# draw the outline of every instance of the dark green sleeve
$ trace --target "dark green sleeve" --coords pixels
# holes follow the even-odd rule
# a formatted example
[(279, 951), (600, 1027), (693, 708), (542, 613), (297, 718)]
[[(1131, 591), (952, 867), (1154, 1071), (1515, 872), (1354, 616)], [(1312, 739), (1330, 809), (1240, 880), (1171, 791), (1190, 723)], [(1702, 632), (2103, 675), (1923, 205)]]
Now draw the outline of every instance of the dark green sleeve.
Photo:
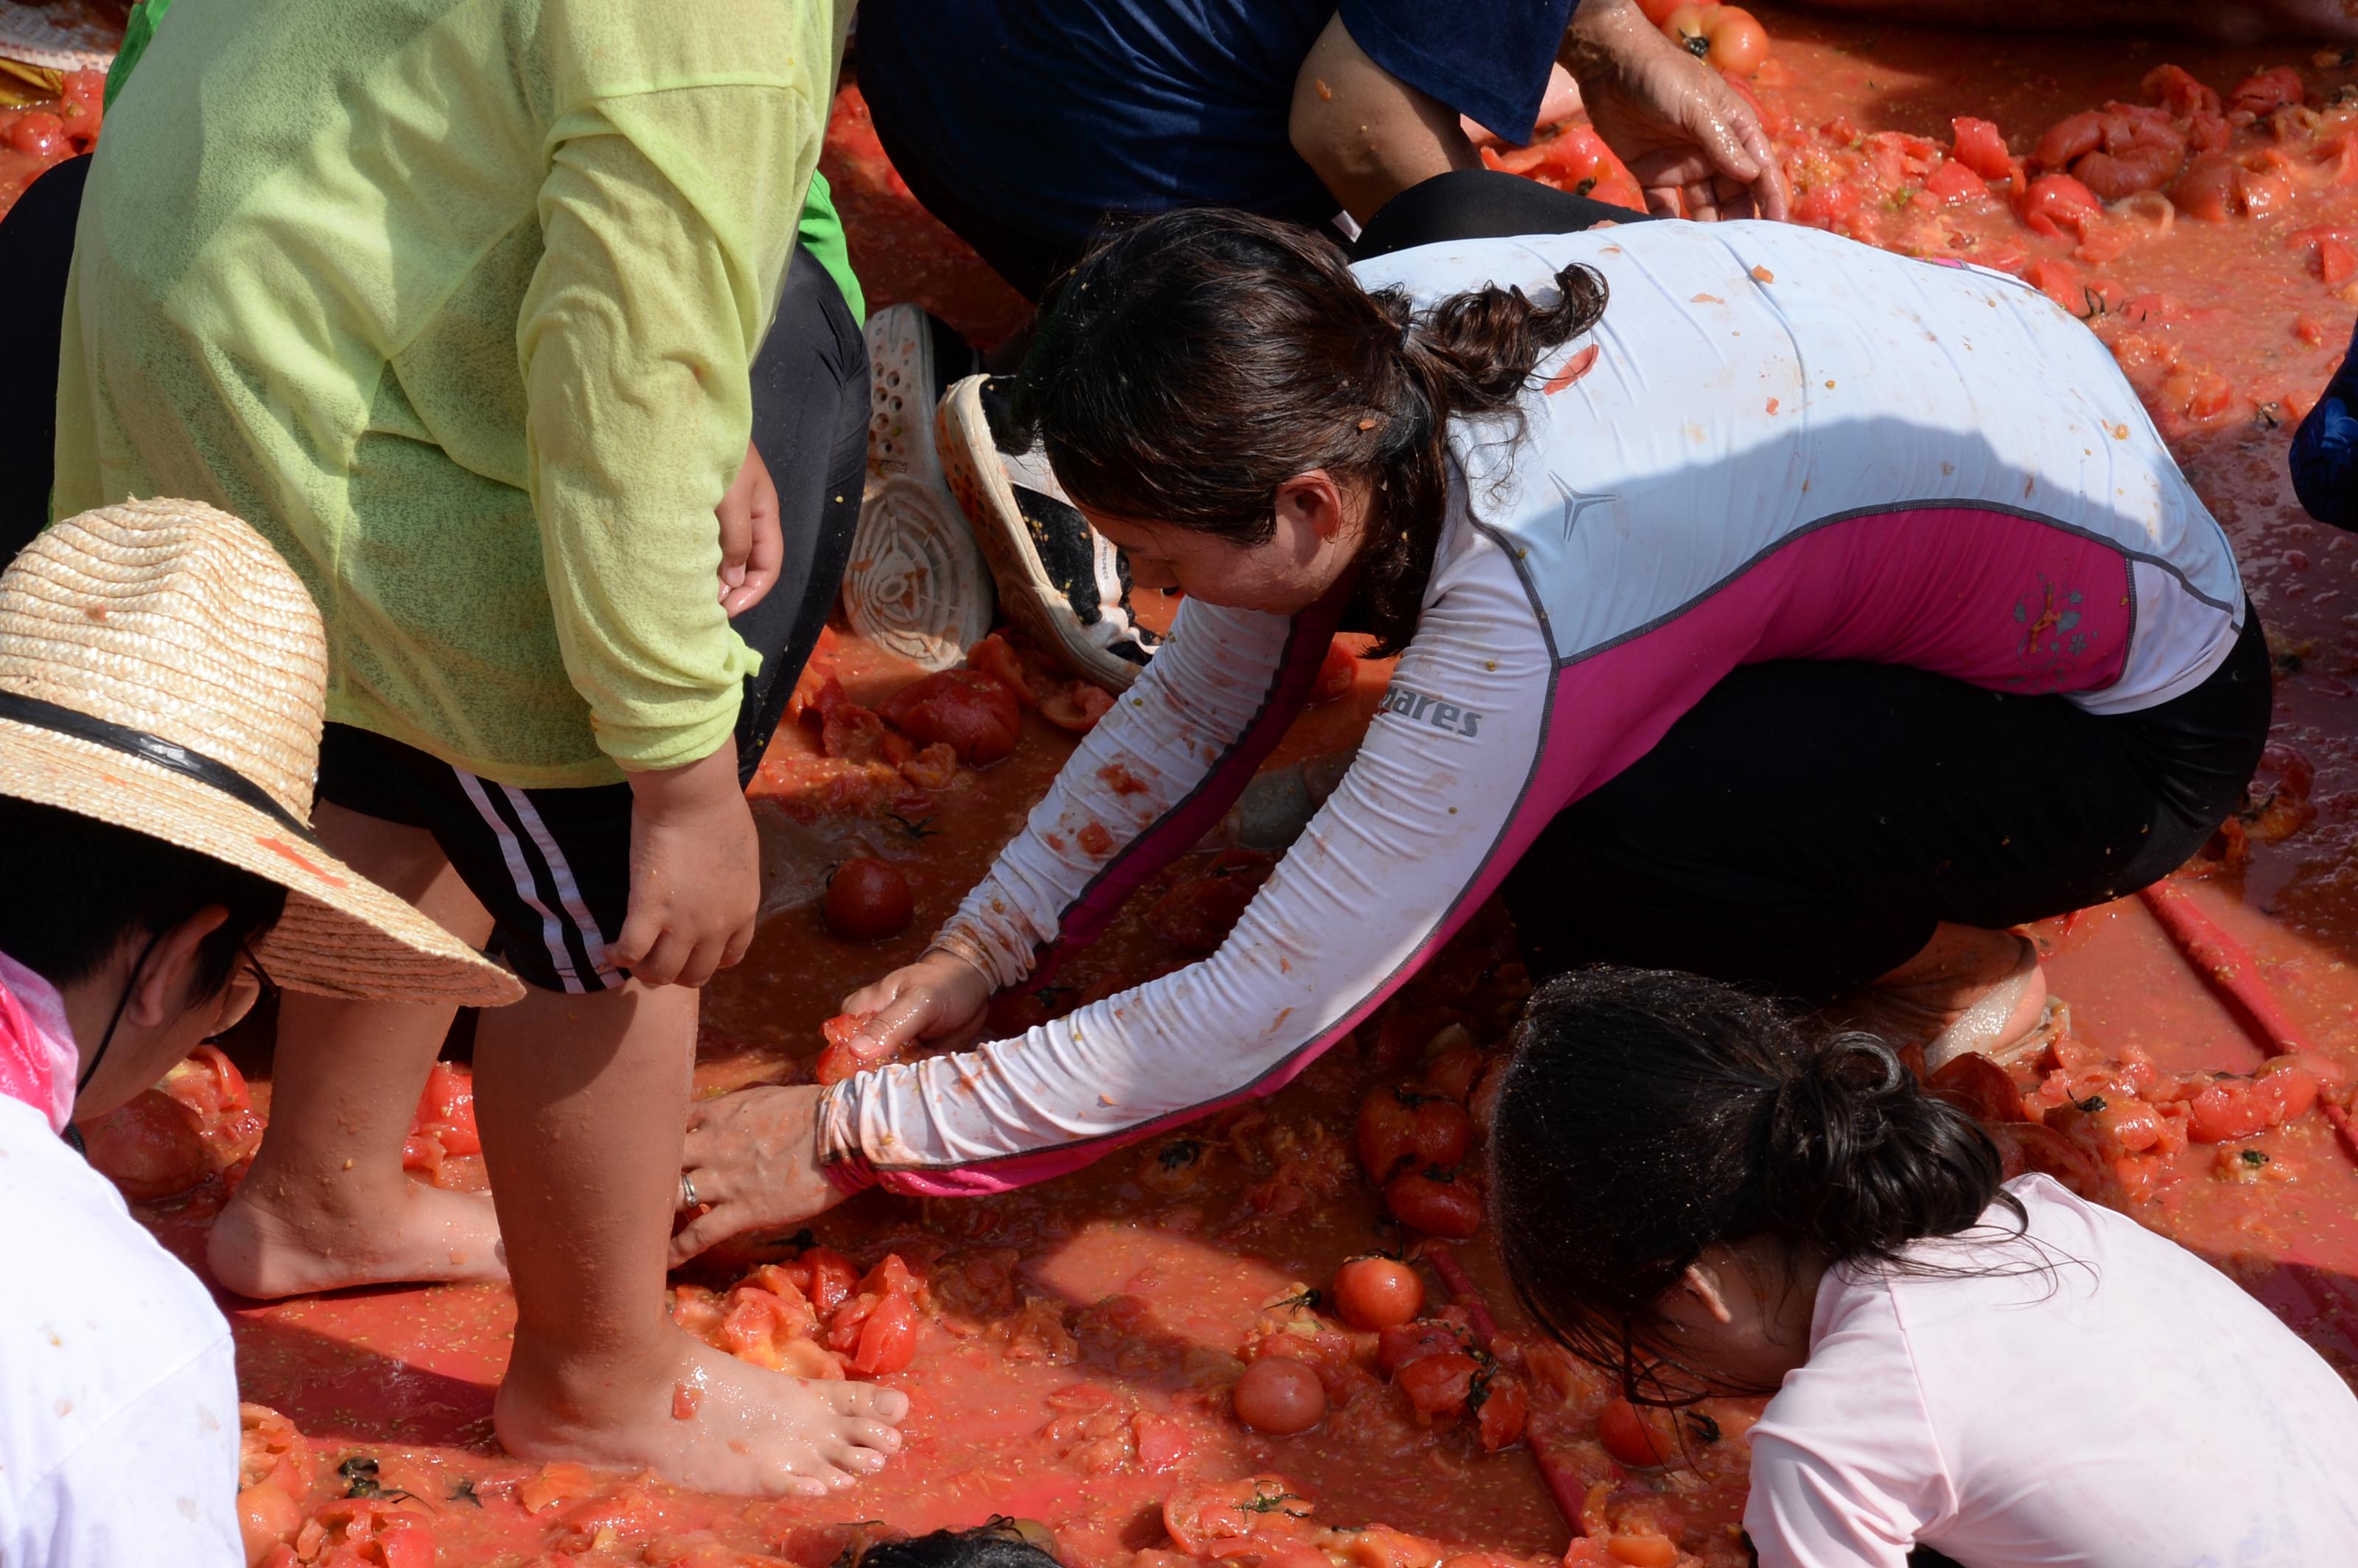
[(156, 27), (171, 4), (171, 0), (137, 0), (128, 16), (123, 43), (108, 71), (103, 100), (103, 108), (111, 109), (122, 89), (152, 38)]

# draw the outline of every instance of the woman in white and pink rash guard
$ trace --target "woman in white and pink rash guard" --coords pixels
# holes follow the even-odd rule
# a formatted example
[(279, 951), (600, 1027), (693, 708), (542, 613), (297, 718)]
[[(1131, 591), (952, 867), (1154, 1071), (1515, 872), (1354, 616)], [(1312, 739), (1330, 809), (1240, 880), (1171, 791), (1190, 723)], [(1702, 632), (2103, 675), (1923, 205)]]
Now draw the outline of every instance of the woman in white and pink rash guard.
[(845, 1001), (891, 1042), (971, 1038), (991, 990), (1022, 984), (1055, 946), (1090, 941), (1121, 901), (1219, 818), (1302, 706), (1333, 630), (1358, 626), (1401, 651), (1393, 684), (1347, 775), (1214, 956), (1013, 1038), (862, 1074), (831, 1088), (757, 1089), (705, 1107), (687, 1145), (694, 1190), (714, 1207), (682, 1235), (683, 1255), (736, 1230), (797, 1218), (871, 1183), (927, 1195), (988, 1193), (1046, 1177), (1239, 1098), (1272, 1092), (1368, 1015), (1500, 888), (1537, 973), (1597, 960), (1689, 970), (1850, 1012), (1941, 1054), (2002, 1044), (2037, 1026), (2047, 994), (2032, 949), (2006, 927), (2123, 894), (2179, 865), (2236, 802), (2263, 746), (2271, 700), (2266, 648), (2226, 539), (2181, 476), (2103, 344), (2047, 297), (2003, 275), (1896, 256), (1813, 231), (1770, 223), (1636, 222), (1578, 232), (1427, 243), (1349, 267), (1322, 242), (1272, 221), (1198, 210), (1148, 221), (1104, 244), (1069, 276), (1015, 395), (1076, 505), (1128, 555), (1139, 583), (1186, 590), (1171, 643), (1093, 733), (924, 957)]

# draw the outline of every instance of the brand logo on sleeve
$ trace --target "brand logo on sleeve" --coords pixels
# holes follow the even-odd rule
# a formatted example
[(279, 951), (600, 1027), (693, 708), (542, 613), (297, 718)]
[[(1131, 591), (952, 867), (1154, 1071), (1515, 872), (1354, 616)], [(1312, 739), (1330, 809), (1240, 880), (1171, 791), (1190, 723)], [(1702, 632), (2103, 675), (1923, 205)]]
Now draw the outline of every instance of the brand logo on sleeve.
[(1379, 707), (1379, 713), (1391, 713), (1446, 732), (1471, 738), (1476, 737), (1483, 714), (1394, 681), (1389, 686)]

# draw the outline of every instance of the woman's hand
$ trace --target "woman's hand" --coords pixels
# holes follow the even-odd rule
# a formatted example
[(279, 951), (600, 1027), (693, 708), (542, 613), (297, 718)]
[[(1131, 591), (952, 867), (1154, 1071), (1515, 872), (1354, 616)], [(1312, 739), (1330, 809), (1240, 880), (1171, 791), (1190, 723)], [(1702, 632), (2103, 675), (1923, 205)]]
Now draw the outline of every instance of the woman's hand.
[(916, 961), (848, 996), (841, 1005), (845, 1014), (870, 1015), (859, 1037), (874, 1049), (856, 1048), (863, 1058), (890, 1055), (911, 1043), (921, 1041), (957, 1047), (965, 1044), (980, 1032), (993, 985), (974, 965), (942, 949), (928, 950)]
[(703, 1211), (672, 1239), (669, 1267), (676, 1268), (719, 1242), (741, 1233), (795, 1226), (840, 1202), (844, 1195), (824, 1173), (817, 1158), (817, 1115), (822, 1090), (815, 1087), (753, 1087), (696, 1104), (691, 1109), (682, 1160), (683, 1173)]
[(1650, 210), (1659, 215), (1696, 219), (1785, 218), (1787, 199), (1779, 166), (1751, 105), (1716, 72), (1676, 46), (1650, 23), (1633, 0), (1583, 0), (1564, 38), (1561, 59), (1579, 86), (1583, 103), (1597, 133), (1629, 167), (1644, 191)]
[(633, 794), (630, 854), (630, 882), (626, 921), (607, 951), (611, 961), (645, 984), (701, 987), (719, 969), (736, 965), (752, 941), (761, 896), (757, 833), (738, 777), (733, 738), (697, 763), (627, 775)]
[(757, 449), (750, 444), (740, 472), (716, 509), (722, 555), (719, 575), (719, 603), (731, 619), (758, 604), (776, 582), (783, 561), (783, 543), (778, 498), (768, 470)]

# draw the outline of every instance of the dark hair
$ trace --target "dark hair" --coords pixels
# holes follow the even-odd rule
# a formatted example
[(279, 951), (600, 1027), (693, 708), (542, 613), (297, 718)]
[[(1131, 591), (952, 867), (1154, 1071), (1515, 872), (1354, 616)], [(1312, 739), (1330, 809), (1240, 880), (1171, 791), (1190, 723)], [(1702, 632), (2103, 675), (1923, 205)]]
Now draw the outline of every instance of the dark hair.
[(1871, 1033), (1807, 1031), (1776, 1003), (1688, 973), (1599, 968), (1557, 977), (1531, 995), (1496, 1108), (1490, 1152), (1491, 1202), (1502, 1260), (1520, 1298), (1545, 1329), (1585, 1359), (1620, 1373), (1633, 1398), (1641, 1377), (1666, 1398), (1663, 1368), (1677, 1368), (1713, 1390), (1708, 1370), (1683, 1367), (1658, 1349), (1656, 1303), (1709, 1244), (1775, 1238), (1796, 1258), (1812, 1249), (1835, 1263), (1869, 1263), (1905, 1272), (1946, 1272), (1902, 1257), (1909, 1243), (1970, 1230), (1996, 1201), (2024, 1219), (2021, 1205), (2001, 1188), (2002, 1166), (1994, 1143), (1966, 1112), (1926, 1094), (1891, 1049)]
[(927, 1534), (869, 1546), (852, 1560), (857, 1568), (1062, 1568), (1055, 1557), (1023, 1536), (1017, 1522), (1001, 1516), (964, 1530), (938, 1530)]
[(197, 951), (192, 1001), (210, 1000), (228, 989), (243, 951), (277, 924), (287, 894), (281, 885), (207, 856), (128, 828), (8, 795), (0, 799), (0, 950), (59, 987), (85, 979), (109, 962), (127, 941), (144, 942), (214, 903), (228, 909), (227, 921), (203, 939)]
[(1051, 292), (1012, 400), (1019, 440), (1040, 436), (1065, 492), (1096, 511), (1148, 524), (1183, 527), (1249, 547), (1273, 535), (1275, 492), (1284, 481), (1319, 468), (1366, 486), (1371, 508), (1357, 579), (1384, 653), (1397, 652), (1413, 633), (1448, 500), (1447, 429), (1452, 419), (1500, 416), (1520, 436), (1519, 396), (1548, 352), (1595, 325), (1606, 304), (1602, 276), (1578, 264), (1557, 273), (1555, 302), (1537, 305), (1518, 288), (1486, 286), (1418, 312), (1403, 289), (1365, 290), (1333, 243), (1298, 226), (1238, 211), (1197, 207), (1161, 213), (1101, 240)]

